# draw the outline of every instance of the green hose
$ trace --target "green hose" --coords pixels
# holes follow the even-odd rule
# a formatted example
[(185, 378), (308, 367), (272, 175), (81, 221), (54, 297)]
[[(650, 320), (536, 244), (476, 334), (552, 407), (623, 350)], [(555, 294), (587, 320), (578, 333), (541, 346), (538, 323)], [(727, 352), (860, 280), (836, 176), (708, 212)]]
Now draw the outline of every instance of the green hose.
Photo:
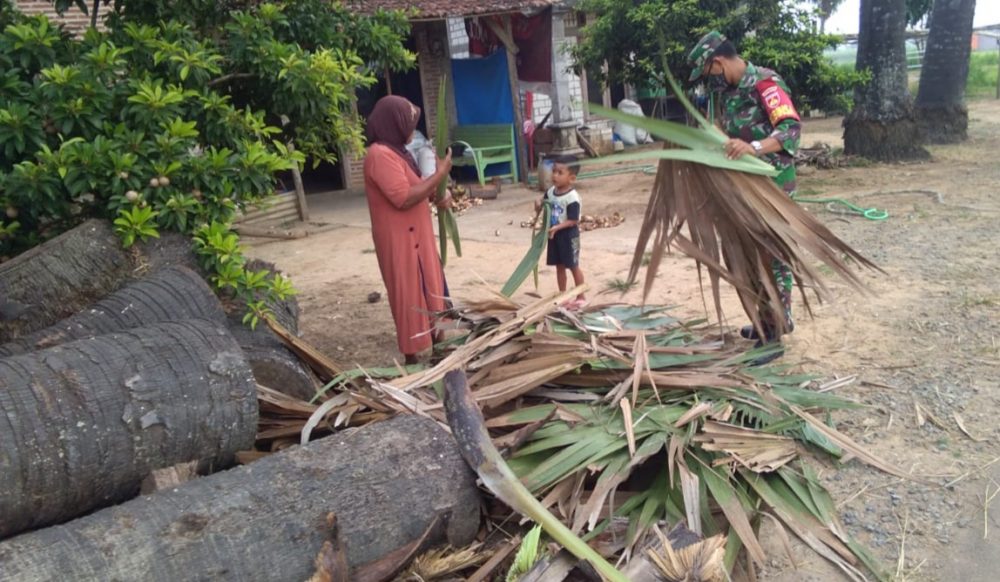
[[(861, 207), (841, 198), (809, 198), (803, 197), (797, 194), (792, 194), (791, 198), (799, 203), (809, 203), (826, 204), (832, 212), (838, 212), (829, 207), (838, 204), (842, 205), (847, 208), (847, 213), (861, 216), (872, 221), (883, 221), (888, 219), (889, 215), (888, 211), (875, 208), (867, 208)], [(656, 169), (653, 165), (642, 169), (645, 174), (655, 174)]]
[(866, 208), (859, 206), (841, 198), (805, 198), (793, 193), (791, 198), (799, 203), (809, 203), (826, 204), (832, 212), (839, 212), (830, 207), (838, 204), (847, 208), (846, 213), (858, 215), (872, 221), (883, 221), (888, 219), (889, 215), (888, 211), (875, 208)]

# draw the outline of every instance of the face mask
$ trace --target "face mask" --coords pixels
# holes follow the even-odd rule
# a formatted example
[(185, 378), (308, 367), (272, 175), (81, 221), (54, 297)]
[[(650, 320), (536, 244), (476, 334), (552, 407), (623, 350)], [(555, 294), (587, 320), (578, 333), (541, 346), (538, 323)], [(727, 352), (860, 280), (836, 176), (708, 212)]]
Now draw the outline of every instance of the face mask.
[(711, 91), (717, 92), (721, 92), (729, 88), (730, 84), (726, 78), (724, 72), (716, 75), (708, 75), (708, 86)]

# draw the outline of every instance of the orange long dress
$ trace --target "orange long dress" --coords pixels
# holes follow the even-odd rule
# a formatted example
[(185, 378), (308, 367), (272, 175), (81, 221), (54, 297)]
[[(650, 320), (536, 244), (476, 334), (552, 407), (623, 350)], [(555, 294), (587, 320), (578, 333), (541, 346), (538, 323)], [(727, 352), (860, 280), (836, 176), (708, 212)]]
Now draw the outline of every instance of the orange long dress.
[(421, 202), (408, 209), (402, 209), (410, 187), (422, 180), (399, 155), (386, 146), (375, 144), (369, 147), (364, 164), (365, 187), (371, 218), (373, 239), (378, 261), (396, 328), (399, 349), (404, 354), (416, 354), (431, 347), (432, 314), (445, 310), (445, 288), (444, 275), (437, 249), (429, 204)]

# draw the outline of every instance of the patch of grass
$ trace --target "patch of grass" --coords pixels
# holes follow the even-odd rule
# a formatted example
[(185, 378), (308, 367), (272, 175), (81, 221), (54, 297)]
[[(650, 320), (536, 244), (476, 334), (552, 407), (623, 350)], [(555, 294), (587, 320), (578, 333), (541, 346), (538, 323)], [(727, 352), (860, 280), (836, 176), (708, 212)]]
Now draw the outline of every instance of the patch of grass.
[(858, 156), (853, 156), (848, 159), (847, 163), (847, 167), (857, 168), (858, 167), (864, 168), (873, 166), (876, 163), (864, 157)]
[(930, 216), (928, 212), (921, 206), (915, 203), (913, 213), (910, 215), (920, 219), (926, 219)]
[(362, 250), (362, 254), (373, 254), (376, 252), (374, 248), (366, 248)]
[(652, 253), (650, 252), (646, 252), (643, 256), (641, 262), (641, 266), (645, 267), (649, 265), (651, 260), (651, 257)]
[(966, 289), (964, 289), (961, 294), (960, 306), (966, 309), (976, 307), (993, 307), (1000, 306), (1000, 295), (984, 295), (972, 294)]
[(607, 292), (617, 292), (623, 295), (638, 286), (638, 281), (629, 282), (626, 279), (616, 278), (614, 280), (608, 281), (604, 291)]
[(973, 52), (970, 57), (970, 65), (966, 88), (966, 96), (971, 98), (995, 96), (997, 87), (998, 63), (999, 56), (996, 50)]

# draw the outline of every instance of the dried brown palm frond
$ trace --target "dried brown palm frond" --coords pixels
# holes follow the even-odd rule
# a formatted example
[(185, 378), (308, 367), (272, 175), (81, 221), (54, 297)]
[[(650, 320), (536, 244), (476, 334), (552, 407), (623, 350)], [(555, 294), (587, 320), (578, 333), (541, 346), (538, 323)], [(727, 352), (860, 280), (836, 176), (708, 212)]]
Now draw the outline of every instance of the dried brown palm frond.
[[(716, 327), (673, 317), (667, 308), (621, 304), (594, 305), (574, 314), (559, 308), (562, 301), (579, 293), (579, 288), (521, 304), (511, 300), (457, 303), (457, 318), (471, 323), (468, 335), (447, 346), (436, 366), (423, 370), (387, 368), (345, 373), (331, 381), (333, 396), (321, 403), (305, 404), (263, 390), (262, 411), (282, 434), (310, 418), (325, 420), (316, 426), (336, 426), (341, 416), (354, 425), (366, 417), (404, 410), (445, 420), (439, 383), (451, 371), (463, 370), (463, 402), (470, 418), (487, 414), (473, 432), (457, 420), (449, 426), (460, 443), (475, 435), (477, 447), (504, 450), (493, 454), (491, 463), (508, 467), (500, 478), (488, 472), (502, 499), (534, 519), (539, 515), (514, 506), (533, 497), (541, 508), (552, 512), (571, 535), (604, 535), (619, 522), (627, 527), (595, 548), (606, 559), (644, 561), (650, 573), (655, 567), (643, 548), (655, 525), (685, 523), (695, 534), (722, 532), (758, 566), (767, 559), (754, 527), (765, 507), (790, 531), (856, 581), (864, 580), (863, 567), (877, 573), (880, 567), (839, 523), (836, 506), (809, 465), (815, 460), (853, 457), (898, 476), (906, 472), (872, 455), (857, 443), (818, 419), (832, 410), (855, 407), (854, 403), (813, 388), (808, 377), (787, 375), (783, 369), (751, 366), (757, 352), (721, 342)], [(702, 579), (711, 579), (707, 551), (688, 561)], [(348, 375), (369, 381), (370, 390), (361, 390), (346, 381)], [(514, 483), (523, 490), (512, 500)]]
[[(762, 331), (762, 313), (783, 313), (783, 306), (771, 272), (773, 260), (777, 259), (790, 267), (804, 299), (806, 287), (813, 288), (822, 300), (828, 291), (817, 269), (810, 264), (807, 253), (811, 254), (856, 288), (864, 289), (861, 279), (849, 268), (849, 261), (878, 270), (874, 264), (837, 237), (821, 223), (791, 200), (770, 178), (777, 171), (750, 155), (731, 161), (723, 153), (726, 136), (702, 116), (687, 99), (668, 70), (665, 77), (680, 102), (700, 126), (696, 128), (661, 120), (636, 116), (595, 106), (597, 113), (645, 130), (675, 146), (663, 150), (627, 155), (631, 158), (650, 157), (661, 159), (632, 262), (629, 280), (635, 281), (640, 265), (649, 262), (643, 297), (648, 295), (665, 251), (672, 244), (707, 268), (717, 314), (721, 322), (720, 278), (735, 286), (743, 307), (758, 330)], [(774, 317), (768, 323), (784, 327), (784, 318)], [(652, 237), (654, 249), (647, 259), (644, 255)]]
[(648, 555), (660, 572), (668, 582), (722, 582), (728, 579), (724, 562), (726, 536), (718, 535), (696, 542), (676, 550), (672, 546), (671, 541), (658, 530), (654, 529), (661, 539), (660, 551), (648, 550)]
[[(864, 283), (852, 269), (851, 263), (878, 270), (877, 266), (835, 235), (824, 225), (794, 202), (767, 177), (682, 161), (661, 160), (635, 250), (629, 276), (634, 282), (645, 259), (648, 246), (652, 242), (645, 279), (644, 297), (648, 296), (665, 252), (673, 245), (707, 268), (713, 300), (718, 317), (722, 319), (720, 281), (725, 280), (734, 286), (744, 309), (756, 327), (761, 328), (762, 312), (782, 313), (784, 308), (771, 271), (775, 259), (789, 266), (808, 310), (810, 306), (806, 289), (812, 289), (821, 300), (829, 297), (829, 290), (821, 273), (809, 255), (818, 259), (849, 284), (863, 291)], [(784, 325), (782, 317), (773, 323)]]
[(701, 449), (728, 453), (731, 459), (755, 472), (771, 472), (795, 459), (799, 451), (795, 439), (752, 429), (713, 421), (706, 421), (702, 426), (702, 433), (694, 437), (694, 442), (700, 443)]
[(396, 579), (404, 582), (415, 581), (432, 582), (452, 576), (469, 568), (481, 564), (490, 556), (490, 552), (483, 552), (481, 543), (475, 543), (465, 548), (459, 549), (448, 547), (432, 550), (417, 557), (404, 574)]

